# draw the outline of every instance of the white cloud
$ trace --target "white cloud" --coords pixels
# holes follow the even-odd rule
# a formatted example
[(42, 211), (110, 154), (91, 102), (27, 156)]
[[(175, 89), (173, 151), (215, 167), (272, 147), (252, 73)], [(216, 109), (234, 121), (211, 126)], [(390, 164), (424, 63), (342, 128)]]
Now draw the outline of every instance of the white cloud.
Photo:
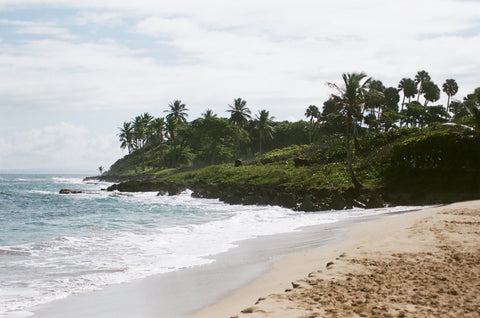
[(121, 156), (121, 152), (118, 147), (117, 139), (114, 133), (103, 136), (98, 136), (88, 130), (84, 127), (78, 126), (68, 123), (60, 123), (53, 126), (47, 126), (40, 129), (16, 132), (13, 136), (11, 140), (0, 139), (0, 144), (3, 153), (0, 159), (0, 165), (2, 169), (11, 169), (15, 168), (30, 169), (54, 168), (63, 169), (84, 169), (86, 168), (94, 170), (100, 165), (108, 166)]
[[(23, 8), (39, 11), (32, 21), (2, 20), (11, 26), (12, 34), (2, 34), (0, 44), (0, 106), (27, 110), (32, 108), (41, 109), (55, 116), (55, 110), (66, 109), (90, 111), (106, 110), (129, 113), (123, 120), (129, 120), (132, 112), (156, 111), (159, 116), (172, 99), (181, 99), (189, 106), (191, 120), (200, 114), (208, 107), (224, 117), (227, 104), (237, 97), (245, 98), (254, 113), (265, 107), (279, 120), (304, 118), (305, 108), (312, 103), (321, 106), (331, 91), (323, 84), (327, 81), (340, 82), (342, 72), (363, 71), (390, 86), (396, 86), (402, 77), (413, 77), (418, 70), (426, 69), (439, 87), (447, 77), (456, 79), (460, 87), (458, 98), (479, 86), (480, 63), (477, 52), (480, 47), (480, 5), (479, 1), (443, 0), (367, 1), (340, 0), (336, 1), (300, 0), (295, 1), (251, 0), (194, 1), (184, 0), (165, 2), (150, 0), (135, 1), (125, 0), (82, 1), (72, 0), (0, 0), (0, 8), (14, 12)], [(70, 9), (72, 19), (41, 14), (50, 8)], [(68, 146), (57, 142), (43, 146), (58, 148)], [(90, 132), (97, 128), (84, 124)], [(12, 132), (16, 129), (12, 118)], [(89, 134), (78, 132), (81, 137)], [(117, 123), (111, 129), (116, 131)]]
[(51, 36), (56, 38), (65, 39), (73, 39), (74, 37), (68, 30), (68, 29), (60, 27), (51, 22), (38, 22), (15, 20), (0, 20), (0, 24), (12, 26), (16, 28), (15, 33), (21, 35), (36, 35)]

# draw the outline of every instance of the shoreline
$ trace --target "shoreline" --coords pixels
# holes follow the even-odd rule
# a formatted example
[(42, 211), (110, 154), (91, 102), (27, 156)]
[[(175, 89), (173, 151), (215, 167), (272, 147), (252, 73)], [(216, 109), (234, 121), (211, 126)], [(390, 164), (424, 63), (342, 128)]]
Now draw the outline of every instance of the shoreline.
[[(201, 309), (193, 314), (193, 318), (238, 317), (248, 317), (252, 318), (267, 317), (401, 316), (406, 317), (451, 315), (456, 316), (476, 316), (480, 310), (480, 288), (478, 284), (480, 251), (480, 234), (477, 227), (480, 222), (480, 201), (466, 201), (443, 206), (429, 208), (402, 215), (394, 215), (381, 219), (349, 226), (347, 237), (342, 241), (322, 247), (289, 255), (275, 264), (273, 269), (246, 286), (235, 291), (215, 304)], [(451, 260), (451, 253), (456, 253)]]
[(87, 293), (74, 295), (42, 305), (27, 309), (34, 313), (34, 317), (83, 317), (90, 316), (106, 318), (111, 317), (178, 317), (190, 317), (192, 313), (210, 304), (214, 304), (233, 292), (269, 272), (277, 261), (292, 253), (335, 243), (344, 239), (347, 228), (356, 223), (388, 217), (388, 213), (370, 216), (362, 216), (336, 222), (306, 227), (293, 232), (264, 236), (238, 242), (238, 246), (226, 252), (210, 257), (216, 261), (211, 264), (187, 268), (172, 272), (156, 275), (130, 282), (116, 285), (109, 285), (100, 290)]

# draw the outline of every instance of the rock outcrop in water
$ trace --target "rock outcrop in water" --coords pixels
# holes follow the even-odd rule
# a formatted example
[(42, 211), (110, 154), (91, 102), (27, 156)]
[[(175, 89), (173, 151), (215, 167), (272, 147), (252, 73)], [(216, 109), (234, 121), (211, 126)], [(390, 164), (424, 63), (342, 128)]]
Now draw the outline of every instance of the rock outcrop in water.
[(86, 192), (84, 190), (76, 189), (61, 189), (59, 192), (59, 194), (77, 194)]

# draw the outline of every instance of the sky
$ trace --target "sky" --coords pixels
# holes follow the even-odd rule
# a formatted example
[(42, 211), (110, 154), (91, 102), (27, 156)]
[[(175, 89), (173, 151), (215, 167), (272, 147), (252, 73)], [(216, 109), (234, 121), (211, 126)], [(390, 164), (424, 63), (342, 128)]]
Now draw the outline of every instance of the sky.
[[(455, 79), (460, 88), (456, 98), (461, 99), (480, 85), (480, 1), (450, 0), (357, 1), (353, 0), (326, 1), (322, 0), (241, 0), (180, 0), (172, 1), (136, 0), (0, 0), (0, 171), (78, 171), (95, 172), (99, 166), (108, 167), (127, 153), (119, 148), (118, 127), (145, 111), (156, 117), (164, 116), (170, 102), (179, 99), (188, 106), (189, 120), (197, 119), (207, 109), (211, 109), (220, 116), (228, 117), (227, 108), (237, 96), (243, 98), (254, 115), (266, 108), (276, 120), (301, 120), (308, 105), (322, 106), (332, 92), (325, 82), (341, 83), (341, 73), (363, 72), (395, 88), (403, 77), (413, 78), (418, 71), (426, 69), (439, 87), (449, 78)], [(439, 103), (446, 103), (444, 94)]]

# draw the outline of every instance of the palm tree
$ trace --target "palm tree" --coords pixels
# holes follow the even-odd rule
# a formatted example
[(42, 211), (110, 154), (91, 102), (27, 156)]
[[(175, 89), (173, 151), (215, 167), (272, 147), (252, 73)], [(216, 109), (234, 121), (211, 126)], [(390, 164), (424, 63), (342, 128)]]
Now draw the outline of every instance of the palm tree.
[(171, 117), (167, 117), (166, 126), (166, 131), (169, 139), (171, 140), (172, 144), (175, 144), (176, 131), (177, 129), (178, 123), (177, 119), (173, 116), (169, 116)]
[(184, 123), (186, 122), (186, 118), (189, 115), (185, 112), (189, 110), (187, 109), (185, 104), (182, 104), (181, 100), (176, 100), (169, 104), (169, 106), (170, 110), (166, 110), (163, 112), (169, 112), (166, 116), (167, 121), (170, 117), (174, 117), (177, 121), (179, 123)]
[(131, 122), (124, 122), (122, 128), (118, 128), (120, 129), (120, 133), (118, 134), (120, 142), (121, 142), (121, 149), (123, 149), (127, 148), (130, 155), (133, 148), (134, 133), (133, 129), (132, 124)]
[(151, 140), (155, 142), (157, 144), (161, 144), (164, 140), (165, 122), (164, 118), (157, 118), (149, 122), (149, 124), (148, 129)]
[(134, 142), (134, 147), (136, 150), (142, 148), (145, 142), (145, 130), (144, 121), (142, 117), (143, 116), (136, 116), (133, 122)]
[(363, 187), (355, 176), (352, 164), (352, 158), (350, 146), (350, 142), (354, 124), (361, 119), (361, 110), (365, 103), (365, 97), (372, 78), (367, 78), (366, 73), (342, 73), (343, 85), (339, 86), (333, 83), (328, 83), (329, 86), (337, 91), (337, 94), (332, 94), (332, 97), (337, 98), (341, 103), (342, 107), (341, 111), (346, 121), (346, 141), (347, 163), (350, 175), (355, 188), (359, 189)]
[(428, 81), (423, 84), (423, 92), (425, 99), (424, 107), (425, 105), (426, 107), (429, 101), (433, 103), (440, 99), (440, 90), (438, 86), (433, 82), (432, 81)]
[(149, 126), (154, 117), (147, 112), (143, 113), (145, 114), (140, 115), (141, 121), (142, 126), (143, 124), (143, 128), (145, 136), (144, 137), (146, 142), (150, 141), (150, 140), (152, 136), (151, 131), (149, 128)]
[(430, 75), (424, 70), (417, 72), (416, 76), (415, 77), (415, 83), (417, 84), (418, 88), (418, 94), (417, 101), (419, 101), (420, 95), (424, 93), (424, 83), (429, 82), (431, 79)]
[(307, 109), (305, 113), (306, 118), (310, 118), (309, 123), (310, 121), (309, 130), (309, 143), (311, 144), (313, 140), (313, 134), (316, 127), (318, 123), (318, 119), (319, 119), (321, 114), (317, 106), (313, 105), (310, 105)]
[(240, 142), (240, 134), (241, 130), (246, 124), (251, 117), (250, 115), (251, 111), (246, 105), (247, 101), (241, 99), (241, 98), (234, 99), (234, 105), (228, 105), (230, 109), (226, 111), (231, 113), (229, 121), (234, 124), (237, 128), (236, 147), (236, 156), (240, 155), (239, 154)]
[(474, 124), (478, 130), (479, 128), (480, 130), (480, 87), (475, 89), (473, 93), (469, 94), (465, 97), (464, 98), (463, 106), (471, 117), (473, 118)]
[(450, 103), (452, 95), (453, 96), (457, 93), (459, 88), (458, 85), (454, 79), (447, 79), (443, 85), (442, 87), (444, 92), (447, 94), (448, 98), (447, 105), (447, 109), (451, 108), (450, 107)]
[(403, 111), (405, 103), (405, 99), (407, 98), (409, 99), (409, 103), (411, 102), (411, 98), (415, 96), (418, 92), (417, 85), (413, 79), (409, 78), (403, 78), (400, 82), (398, 86), (398, 88), (402, 90), (404, 95), (402, 103), (402, 106), (401, 110)]
[(265, 140), (267, 138), (272, 139), (273, 137), (274, 128), (273, 126), (273, 122), (274, 116), (270, 117), (269, 112), (270, 111), (265, 110), (261, 110), (257, 116), (256, 115), (257, 118), (256, 127), (259, 132), (259, 154), (262, 155), (262, 144)]
[(238, 99), (234, 99), (234, 105), (228, 105), (230, 109), (226, 111), (231, 113), (230, 121), (236, 125), (240, 127), (244, 127), (245, 125), (251, 117), (250, 115), (251, 111), (250, 110), (246, 105), (247, 101), (240, 99), (242, 98), (236, 98)]
[(217, 116), (214, 112), (213, 110), (209, 109), (207, 109), (203, 114), (202, 112), (202, 117), (203, 115), (204, 119), (208, 118), (217, 117)]

